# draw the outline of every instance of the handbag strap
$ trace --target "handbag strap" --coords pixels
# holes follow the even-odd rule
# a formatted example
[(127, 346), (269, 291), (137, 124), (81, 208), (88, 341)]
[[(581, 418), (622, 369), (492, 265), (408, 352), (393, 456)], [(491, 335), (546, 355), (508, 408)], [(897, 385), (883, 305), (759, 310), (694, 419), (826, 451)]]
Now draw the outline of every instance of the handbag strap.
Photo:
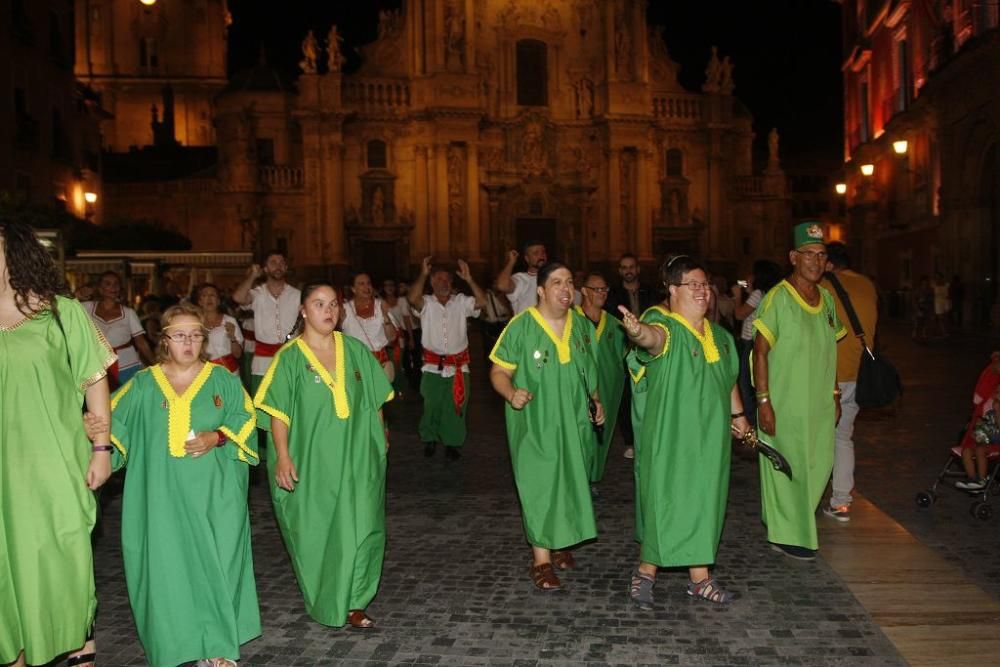
[(842, 303), (856, 337), (860, 339), (862, 346), (869, 355), (874, 359), (874, 355), (867, 344), (864, 330), (853, 306), (850, 297), (837, 276), (832, 272), (827, 272), (825, 276), (833, 287)]

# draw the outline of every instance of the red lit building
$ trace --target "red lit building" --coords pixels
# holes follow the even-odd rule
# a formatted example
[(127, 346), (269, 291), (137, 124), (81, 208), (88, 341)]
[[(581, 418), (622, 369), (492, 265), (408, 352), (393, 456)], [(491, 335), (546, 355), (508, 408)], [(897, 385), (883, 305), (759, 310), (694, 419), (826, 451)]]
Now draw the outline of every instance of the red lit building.
[(839, 0), (843, 10), (844, 59), (845, 177), (850, 242), (862, 268), (877, 277), (880, 287), (901, 306), (922, 275), (960, 275), (967, 288), (962, 310), (965, 321), (986, 322), (1000, 299), (1000, 191), (1000, 41), (998, 0)]

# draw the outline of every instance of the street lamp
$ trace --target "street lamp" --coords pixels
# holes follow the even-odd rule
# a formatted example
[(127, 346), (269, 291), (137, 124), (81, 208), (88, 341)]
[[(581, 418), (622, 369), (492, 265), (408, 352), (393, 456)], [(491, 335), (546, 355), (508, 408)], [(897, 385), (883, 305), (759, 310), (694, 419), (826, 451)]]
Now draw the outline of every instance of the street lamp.
[(837, 183), (835, 186), (835, 190), (838, 195), (843, 195), (847, 192), (847, 187), (846, 183)]
[(867, 177), (873, 176), (874, 170), (874, 165), (870, 163), (860, 165), (860, 170), (862, 174)]
[(157, 0), (140, 0), (141, 4), (145, 5), (146, 6), (151, 6), (155, 4)]
[(86, 203), (92, 205), (96, 203), (98, 199), (97, 193), (88, 191), (84, 193), (84, 199)]
[(897, 140), (892, 143), (893, 151), (898, 155), (903, 155), (907, 153), (908, 147), (908, 142), (905, 140)]

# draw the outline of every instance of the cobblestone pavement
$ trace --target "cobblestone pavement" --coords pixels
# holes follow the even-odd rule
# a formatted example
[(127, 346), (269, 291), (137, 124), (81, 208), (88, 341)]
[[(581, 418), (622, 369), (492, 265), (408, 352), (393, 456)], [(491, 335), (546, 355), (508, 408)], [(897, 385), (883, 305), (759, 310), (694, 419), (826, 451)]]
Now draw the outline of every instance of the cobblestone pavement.
[[(974, 498), (950, 488), (940, 489), (938, 502), (930, 509), (917, 508), (915, 492), (929, 487), (943, 468), (958, 434), (970, 412), (972, 391), (979, 374), (988, 361), (990, 350), (1000, 349), (1000, 344), (982, 334), (958, 332), (948, 341), (918, 344), (909, 339), (907, 329), (898, 322), (890, 322), (883, 333), (884, 352), (900, 369), (906, 392), (892, 414), (865, 414), (858, 420), (855, 437), (857, 458), (856, 489), (900, 523), (923, 543), (935, 549), (995, 598), (1000, 600), (1000, 498), (993, 498), (994, 519), (985, 522), (974, 518), (968, 510)], [(948, 581), (928, 583), (928, 592), (933, 595), (935, 587), (944, 594)]]
[[(612, 453), (596, 507), (599, 520), (599, 540), (576, 551), (581, 568), (564, 577), (567, 591), (537, 593), (526, 576), (530, 552), (524, 542), (505, 440), (501, 406), (489, 390), (483, 368), (474, 369), (471, 437), (460, 461), (426, 459), (414, 433), (420, 403), (415, 391), (394, 407), (388, 490), (388, 549), (380, 593), (368, 610), (379, 622), (377, 629), (368, 633), (320, 626), (307, 617), (272, 515), (265, 486), (252, 487), (251, 498), (255, 563), (264, 629), (262, 637), (244, 646), (244, 665), (426, 664), (449, 665), (692, 665), (904, 665), (898, 653), (825, 562), (799, 563), (769, 551), (759, 517), (756, 461), (734, 457), (728, 518), (716, 570), (717, 579), (742, 597), (724, 609), (684, 596), (685, 571), (662, 572), (657, 589), (657, 611), (635, 612), (626, 605), (626, 587), (637, 552), (631, 537), (633, 503), (631, 462), (622, 457), (620, 444)], [(145, 664), (136, 636), (124, 586), (118, 539), (120, 498), (113, 501), (105, 516), (105, 535), (97, 542), (100, 665)], [(912, 491), (925, 477), (924, 462), (909, 460), (885, 472), (866, 462), (860, 474), (874, 487), (894, 486), (907, 492), (899, 507), (925, 521), (945, 522), (942, 512), (930, 521), (906, 507)], [(899, 451), (909, 451), (901, 435), (892, 441)], [(918, 385), (912, 385), (908, 397), (919, 395)]]

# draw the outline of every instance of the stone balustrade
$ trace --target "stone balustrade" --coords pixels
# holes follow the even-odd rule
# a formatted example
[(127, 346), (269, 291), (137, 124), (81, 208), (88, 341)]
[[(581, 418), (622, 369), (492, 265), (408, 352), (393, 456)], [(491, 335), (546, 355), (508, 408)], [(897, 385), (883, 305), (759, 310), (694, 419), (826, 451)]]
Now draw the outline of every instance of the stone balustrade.
[(652, 100), (653, 114), (656, 118), (684, 122), (700, 122), (703, 118), (704, 110), (702, 96), (695, 94), (654, 94)]
[(259, 173), (261, 183), (271, 190), (298, 190), (303, 188), (304, 182), (304, 175), (303, 168), (283, 165), (260, 166)]
[(344, 80), (342, 86), (342, 97), (344, 106), (364, 112), (402, 112), (410, 109), (412, 99), (410, 84), (404, 80), (364, 78), (365, 79)]

